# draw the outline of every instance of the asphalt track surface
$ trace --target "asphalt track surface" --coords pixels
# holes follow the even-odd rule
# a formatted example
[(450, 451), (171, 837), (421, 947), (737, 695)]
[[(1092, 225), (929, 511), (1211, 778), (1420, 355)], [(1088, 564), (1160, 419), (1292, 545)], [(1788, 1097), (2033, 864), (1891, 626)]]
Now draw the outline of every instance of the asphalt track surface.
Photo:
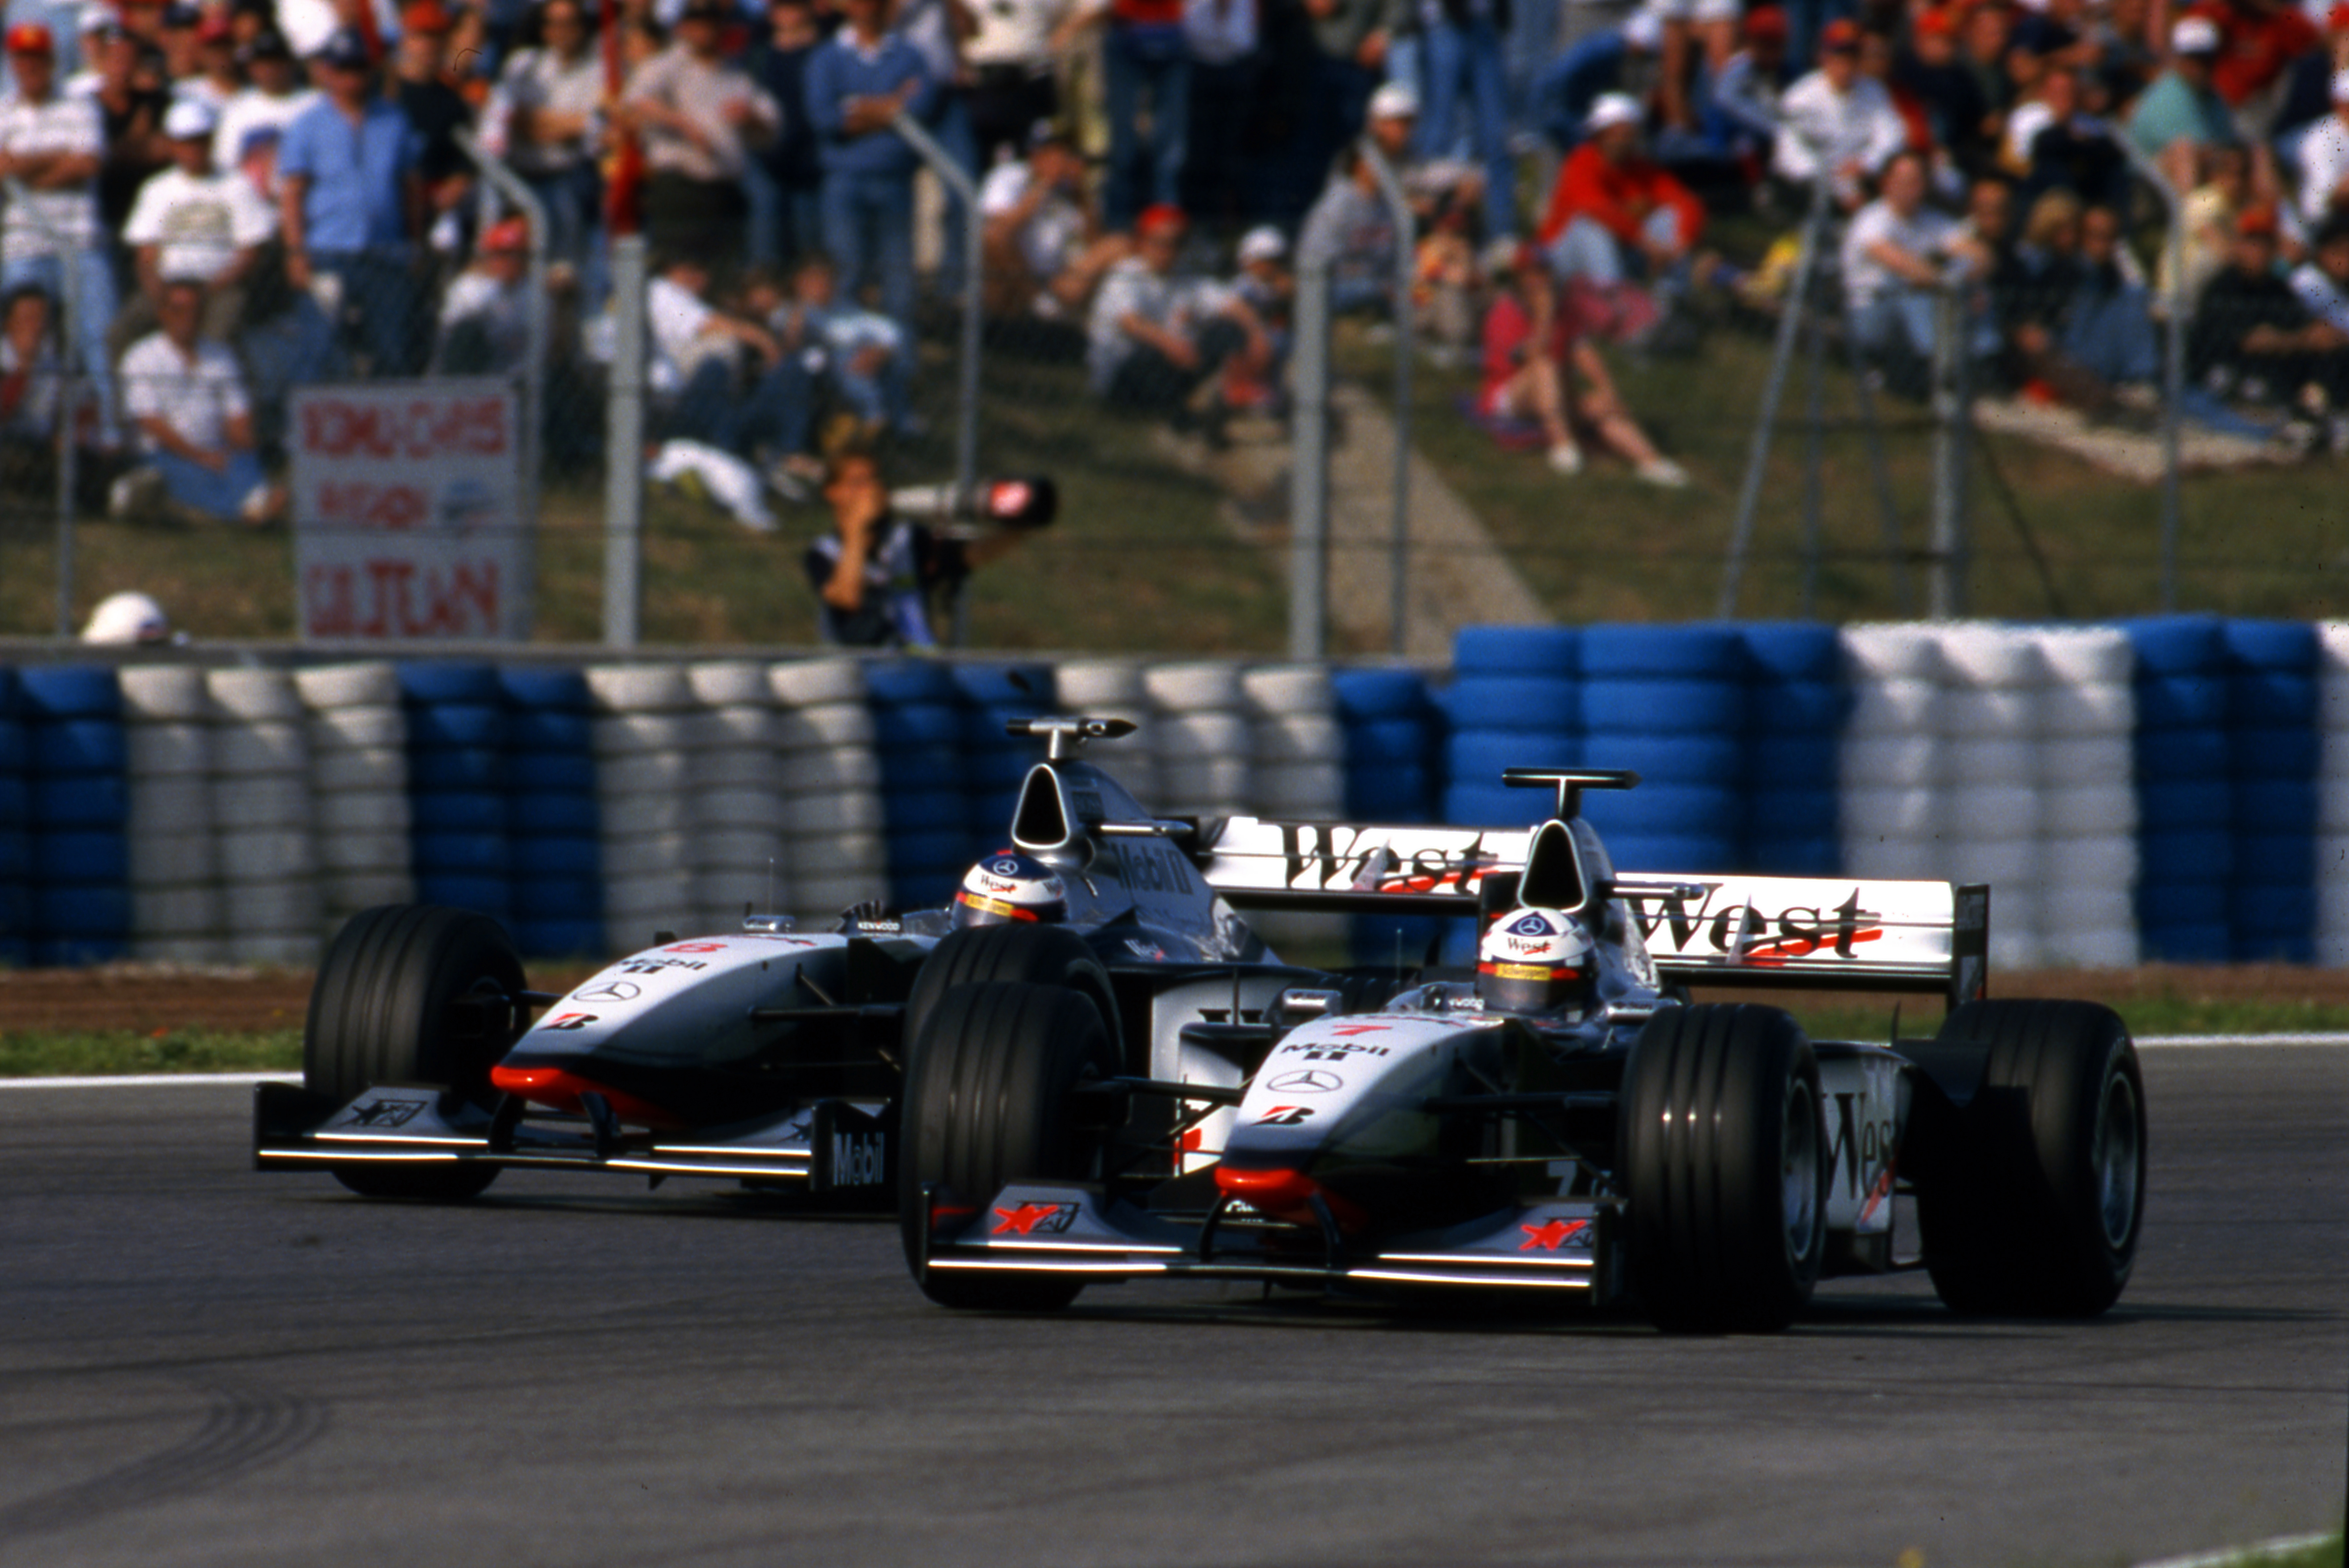
[(2113, 1314), (2085, 1325), (1954, 1319), (1919, 1278), (1828, 1285), (1798, 1328), (1781, 1338), (1663, 1338), (1633, 1320), (1403, 1316), (1319, 1302), (1263, 1307), (1251, 1292), (1205, 1285), (1099, 1288), (1058, 1318), (960, 1316), (924, 1305), (905, 1277), (893, 1228), (874, 1219), (782, 1217), (718, 1189), (509, 1173), (481, 1204), (448, 1210), (350, 1200), (322, 1175), (253, 1173), (244, 1155), (248, 1089), (224, 1084), (0, 1093), (0, 1562), (49, 1564), (479, 1564), (648, 1565), (1414, 1563), (1849, 1564), (2114, 1564), (2340, 1525), (2349, 1438), (2349, 1048), (2303, 1047), (2147, 1051), (2152, 1202), (2136, 1281)]

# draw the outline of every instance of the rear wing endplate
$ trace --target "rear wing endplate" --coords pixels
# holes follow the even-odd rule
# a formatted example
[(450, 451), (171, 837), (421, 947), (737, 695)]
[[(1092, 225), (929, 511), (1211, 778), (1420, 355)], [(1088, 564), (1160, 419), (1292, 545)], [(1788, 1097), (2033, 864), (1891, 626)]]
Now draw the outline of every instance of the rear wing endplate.
[[(1940, 994), (1952, 1007), (1982, 995), (1987, 979), (1989, 888), (1982, 884), (1640, 872), (1618, 874), (1610, 895), (1624, 903), (1663, 979), (1691, 985), (1778, 987)], [(1474, 915), (1485, 878), (1522, 870), (1532, 830), (1299, 822), (1240, 817), (1204, 824), (1195, 850), (1203, 878), (1235, 908), (1397, 914)]]

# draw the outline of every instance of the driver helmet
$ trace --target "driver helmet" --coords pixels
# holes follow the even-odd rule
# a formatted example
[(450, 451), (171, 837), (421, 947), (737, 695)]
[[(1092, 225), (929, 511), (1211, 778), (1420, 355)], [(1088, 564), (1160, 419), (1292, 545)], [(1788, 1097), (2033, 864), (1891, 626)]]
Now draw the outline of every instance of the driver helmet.
[(1067, 918), (1066, 887), (1056, 872), (1026, 854), (1007, 851), (984, 859), (972, 867), (955, 896), (954, 923), (957, 928), (1016, 923), (1058, 923)]
[(1476, 993), (1488, 1008), (1509, 1013), (1540, 1014), (1570, 1011), (1578, 1016), (1587, 1011), (1596, 994), (1598, 954), (1595, 944), (1580, 920), (1557, 909), (1524, 907), (1495, 921), (1480, 943), (1475, 985)]

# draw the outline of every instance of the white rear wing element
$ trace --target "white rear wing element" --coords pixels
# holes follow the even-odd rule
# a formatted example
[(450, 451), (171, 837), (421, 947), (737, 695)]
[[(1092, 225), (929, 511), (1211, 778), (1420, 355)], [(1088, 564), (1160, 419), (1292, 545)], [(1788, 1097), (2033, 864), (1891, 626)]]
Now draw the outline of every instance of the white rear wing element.
[[(1942, 994), (1952, 1006), (1982, 995), (1987, 971), (1988, 887), (1929, 881), (1880, 881), (1619, 871), (1607, 893), (1624, 903), (1663, 977), (1692, 985), (1744, 985)], [(1236, 908), (1475, 916), (1485, 906), (1487, 878), (1514, 877), (1523, 867), (1533, 830), (1279, 821), (1242, 817), (1206, 824), (1195, 851), (1204, 880)]]

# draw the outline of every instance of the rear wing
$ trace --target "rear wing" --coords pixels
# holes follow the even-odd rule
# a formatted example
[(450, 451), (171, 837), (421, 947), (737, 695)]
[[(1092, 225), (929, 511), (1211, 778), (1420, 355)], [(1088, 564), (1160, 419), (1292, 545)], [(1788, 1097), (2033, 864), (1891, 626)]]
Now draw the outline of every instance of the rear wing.
[[(1952, 1007), (1982, 995), (1987, 975), (1989, 889), (1981, 883), (1644, 872), (1618, 874), (1609, 892), (1625, 903), (1663, 979), (1687, 985), (1941, 994)], [(1397, 914), (1475, 915), (1485, 878), (1522, 871), (1533, 830), (1283, 821), (1241, 817), (1204, 824), (1195, 851), (1203, 878), (1235, 908)]]

